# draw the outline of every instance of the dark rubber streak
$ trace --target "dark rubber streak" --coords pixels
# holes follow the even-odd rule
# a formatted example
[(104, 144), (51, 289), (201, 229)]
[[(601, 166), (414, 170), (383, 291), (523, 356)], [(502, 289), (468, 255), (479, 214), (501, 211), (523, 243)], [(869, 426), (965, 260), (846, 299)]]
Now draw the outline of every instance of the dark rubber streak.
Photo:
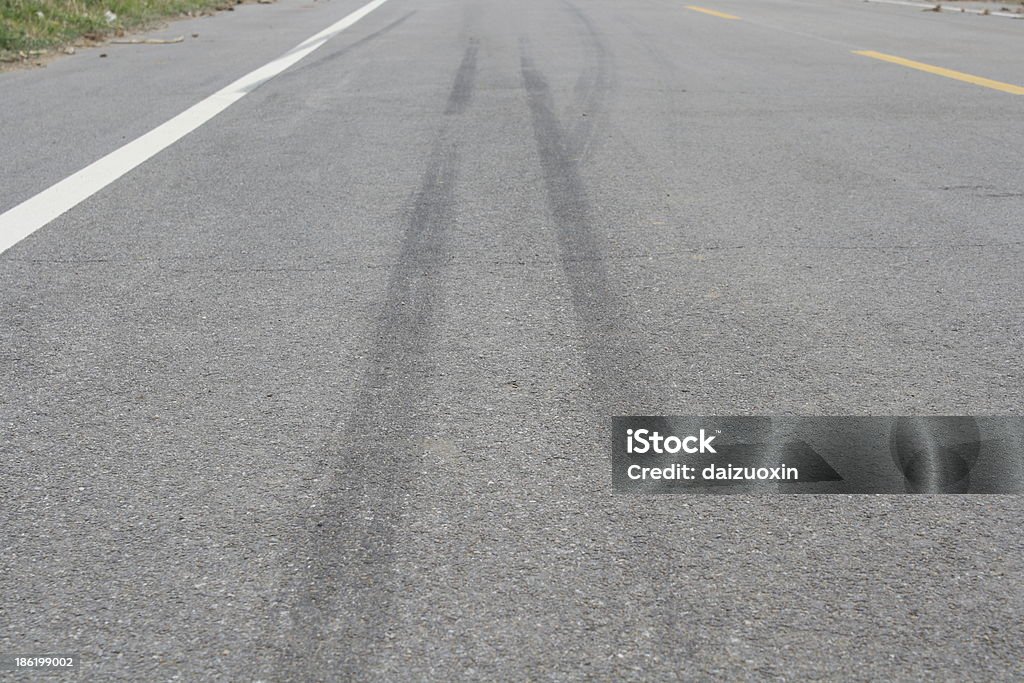
[[(353, 411), (322, 467), (327, 481), (310, 519), (307, 564), (284, 601), (293, 605), (283, 629), (292, 632), (295, 648), (278, 654), (274, 680), (287, 680), (290, 671), (314, 669), (329, 680), (361, 680), (372, 677), (376, 646), (388, 631), (394, 583), (392, 572), (394, 546), (403, 496), (415, 486), (409, 467), (418, 457), (424, 407), (435, 368), (430, 356), (444, 299), (446, 266), (452, 259), (448, 230), (455, 217), (455, 193), (459, 164), (456, 131), (446, 124), (440, 131), (410, 211), (399, 254), (388, 283), (378, 324), (369, 342), (373, 350), (363, 375)], [(448, 99), (464, 109), (469, 103), (476, 71), (476, 45), (468, 46)]]
[(445, 113), (447, 115), (459, 114), (463, 112), (471, 100), (476, 81), (478, 46), (476, 40), (472, 40), (466, 50), (461, 64), (457, 72), (454, 84), (450, 93)]

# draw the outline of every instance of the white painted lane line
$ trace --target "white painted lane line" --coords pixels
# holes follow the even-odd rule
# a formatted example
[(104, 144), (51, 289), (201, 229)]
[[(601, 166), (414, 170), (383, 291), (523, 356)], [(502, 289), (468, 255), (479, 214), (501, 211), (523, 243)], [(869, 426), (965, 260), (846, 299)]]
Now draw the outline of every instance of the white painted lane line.
[(0, 215), (0, 254), (26, 237), (116, 180), (211, 119), (263, 83), (271, 79), (302, 59), (385, 3), (388, 0), (374, 0), (304, 41), (283, 55), (245, 75), (152, 130)]

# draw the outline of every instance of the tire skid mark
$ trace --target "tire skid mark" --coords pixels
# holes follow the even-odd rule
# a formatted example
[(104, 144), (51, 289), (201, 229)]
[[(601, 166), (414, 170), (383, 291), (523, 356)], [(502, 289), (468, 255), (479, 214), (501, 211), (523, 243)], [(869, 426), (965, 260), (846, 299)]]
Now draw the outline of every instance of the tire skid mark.
[(605, 97), (613, 88), (610, 52), (589, 17), (575, 5), (565, 2), (565, 6), (577, 21), (582, 29), (582, 36), (593, 56), (592, 61), (581, 73), (574, 88), (580, 113), (568, 136), (572, 153), (581, 159), (585, 158), (590, 150), (594, 137), (595, 129), (603, 113)]
[[(446, 275), (452, 256), (448, 229), (456, 217), (455, 189), (459, 174), (458, 132), (454, 119), (441, 127), (407, 219), (397, 260), (390, 276), (377, 326), (370, 338), (371, 351), (354, 403), (354, 410), (320, 468), (325, 478), (307, 526), (311, 536), (301, 548), (305, 565), (281, 600), (291, 608), (280, 627), (290, 635), (274, 664), (275, 680), (287, 680), (296, 671), (314, 669), (326, 680), (361, 680), (371, 677), (379, 646), (387, 638), (394, 587), (392, 572), (396, 531), (404, 498), (415, 486), (409, 467), (417, 462), (425, 402), (435, 367), (430, 357), (443, 307)], [(464, 111), (470, 102), (476, 75), (477, 47), (474, 42), (467, 47), (446, 104), (453, 113)]]
[(470, 38), (470, 43), (466, 50), (461, 64), (456, 74), (455, 80), (450, 94), (445, 112), (446, 115), (460, 114), (465, 110), (472, 97), (476, 81), (478, 49), (478, 41)]
[[(568, 133), (558, 118), (550, 86), (530, 55), (527, 40), (520, 41), (522, 78), (532, 119), (549, 208), (555, 223), (561, 263), (570, 287), (572, 305), (585, 338), (584, 361), (589, 373), (590, 400), (596, 413), (604, 415), (606, 421), (594, 426), (595, 434), (607, 429), (611, 415), (648, 412), (645, 407), (654, 406), (650, 390), (654, 382), (646, 367), (646, 349), (642, 348), (642, 340), (627, 329), (633, 313), (611, 283), (580, 170), (595, 134), (598, 117), (589, 117), (576, 123)], [(570, 10), (585, 28), (584, 37), (592, 43), (597, 65), (583, 74), (575, 90), (578, 104), (595, 113), (602, 109), (604, 97), (613, 86), (608, 53), (588, 17), (570, 4)], [(671, 599), (655, 604), (651, 630), (659, 633), (650, 646), (664, 662), (694, 656), (693, 642), (679, 638), (687, 632), (686, 610)], [(628, 542), (640, 558), (653, 546), (644, 534), (629, 534)], [(652, 420), (654, 427), (663, 431), (672, 430), (668, 420)], [(664, 577), (648, 574), (650, 585), (657, 586)], [(635, 499), (638, 508), (651, 502)]]
[(311, 70), (319, 69), (341, 58), (399, 27), (415, 14), (417, 10), (412, 10), (386, 25), (350, 44), (339, 48), (317, 60), (300, 65), (285, 72), (282, 77), (292, 78), (298, 74)]
[[(554, 221), (562, 268), (568, 281), (573, 308), (585, 339), (585, 363), (600, 397), (607, 398), (617, 394), (628, 404), (639, 405), (641, 396), (636, 389), (646, 386), (639, 376), (642, 361), (624, 326), (626, 307), (610, 284), (602, 248), (595, 233), (592, 212), (579, 171), (580, 162), (576, 152), (586, 144), (586, 138), (573, 139), (564, 129), (558, 119), (550, 86), (530, 55), (527, 41), (521, 41), (521, 73), (533, 124), (535, 140), (539, 155), (549, 210)], [(588, 138), (592, 129), (584, 128)]]

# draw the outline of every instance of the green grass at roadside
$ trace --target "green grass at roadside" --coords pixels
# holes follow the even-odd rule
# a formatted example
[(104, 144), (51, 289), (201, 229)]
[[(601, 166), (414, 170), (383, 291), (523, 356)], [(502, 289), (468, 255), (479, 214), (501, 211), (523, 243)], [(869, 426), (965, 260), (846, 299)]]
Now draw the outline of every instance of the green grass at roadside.
[(0, 0), (0, 60), (11, 61), (25, 58), (28, 54), (69, 44), (80, 39), (98, 40), (126, 30), (138, 29), (152, 24), (160, 19), (192, 12), (224, 8), (235, 4), (234, 0)]

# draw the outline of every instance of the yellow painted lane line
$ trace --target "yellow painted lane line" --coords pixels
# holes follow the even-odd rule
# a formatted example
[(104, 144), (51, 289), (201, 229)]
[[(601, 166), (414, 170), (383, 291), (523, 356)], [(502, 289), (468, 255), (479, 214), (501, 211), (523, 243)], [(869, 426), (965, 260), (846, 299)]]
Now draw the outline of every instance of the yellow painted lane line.
[(854, 51), (855, 54), (872, 58), (896, 64), (934, 74), (1013, 94), (1024, 95), (1024, 87), (1001, 82), (956, 71), (873, 51)]
[(687, 9), (703, 13), (725, 19), (740, 19), (740, 17), (733, 15), (713, 10), (695, 6), (686, 6)]

